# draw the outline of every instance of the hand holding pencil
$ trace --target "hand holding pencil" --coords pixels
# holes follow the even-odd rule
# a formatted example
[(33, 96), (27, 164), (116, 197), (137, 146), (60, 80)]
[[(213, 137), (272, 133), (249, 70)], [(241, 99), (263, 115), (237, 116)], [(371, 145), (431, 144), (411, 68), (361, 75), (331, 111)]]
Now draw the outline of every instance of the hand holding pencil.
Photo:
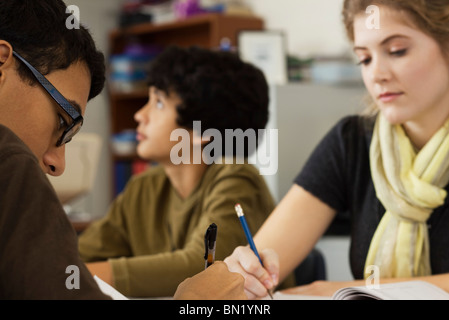
[[(245, 278), (245, 291), (249, 298), (262, 297), (266, 296), (267, 292), (273, 300), (273, 297), (271, 291), (277, 283), (276, 281), (279, 268), (277, 263), (274, 263), (274, 269), (276, 270), (271, 270), (271, 275), (265, 269), (263, 260), (258, 252), (244, 215), (243, 210), (239, 203), (235, 205), (235, 210), (239, 219), (251, 250), (253, 254), (250, 254), (247, 247), (238, 247), (231, 256), (225, 259), (225, 261), (231, 271), (235, 271), (241, 273)], [(273, 261), (278, 262), (277, 256), (275, 252), (271, 250), (267, 256), (270, 256), (272, 252), (275, 256), (273, 260), (268, 259), (268, 261)], [(255, 274), (251, 274), (242, 266), (245, 266), (254, 272), (255, 270)], [(255, 276), (259, 281), (247, 281)], [(258, 262), (254, 262), (254, 259), (250, 259), (256, 255)], [(273, 264), (269, 264), (271, 268)], [(242, 259), (243, 263), (239, 260)]]

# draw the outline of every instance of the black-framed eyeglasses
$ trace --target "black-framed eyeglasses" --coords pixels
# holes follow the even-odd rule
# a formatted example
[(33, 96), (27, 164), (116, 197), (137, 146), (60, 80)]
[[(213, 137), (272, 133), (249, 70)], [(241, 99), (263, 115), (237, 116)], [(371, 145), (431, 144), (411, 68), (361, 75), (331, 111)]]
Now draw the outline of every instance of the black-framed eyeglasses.
[(83, 117), (78, 111), (46, 78), (27, 61), (17, 53), (18, 52), (13, 51), (13, 55), (21, 61), (33, 74), (37, 80), (56, 102), (65, 112), (72, 120), (71, 124), (67, 126), (62, 135), (57, 142), (56, 146), (58, 147), (63, 145), (69, 142), (76, 134), (81, 129), (83, 122)]

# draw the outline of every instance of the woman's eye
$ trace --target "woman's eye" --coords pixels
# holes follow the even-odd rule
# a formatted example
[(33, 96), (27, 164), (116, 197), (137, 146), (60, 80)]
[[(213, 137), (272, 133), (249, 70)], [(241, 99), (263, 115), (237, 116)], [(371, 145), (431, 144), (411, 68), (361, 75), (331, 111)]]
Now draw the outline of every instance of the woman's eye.
[(359, 65), (366, 65), (370, 63), (371, 59), (372, 58), (367, 58), (360, 60), (358, 64)]
[(390, 52), (391, 55), (397, 56), (401, 56), (405, 55), (407, 51), (406, 49), (401, 49), (403, 50), (395, 50)]

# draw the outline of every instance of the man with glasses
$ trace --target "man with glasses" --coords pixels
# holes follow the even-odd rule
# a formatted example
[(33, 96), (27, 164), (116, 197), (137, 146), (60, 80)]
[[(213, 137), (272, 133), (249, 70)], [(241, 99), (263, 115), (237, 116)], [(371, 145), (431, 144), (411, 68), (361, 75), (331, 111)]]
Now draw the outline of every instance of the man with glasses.
[(78, 103), (74, 102), (71, 103), (64, 98), (60, 93), (44, 76), (22, 57), (18, 53), (13, 51), (13, 55), (21, 61), (33, 74), (36, 79), (39, 83), (50, 95), (55, 101), (64, 111), (71, 119), (71, 123), (66, 123), (63, 117), (60, 119), (63, 124), (62, 126), (64, 130), (61, 136), (57, 141), (56, 146), (59, 147), (65, 144), (70, 141), (76, 133), (80, 130), (83, 123), (83, 118), (81, 115), (81, 108)]
[[(100, 290), (92, 276), (79, 258), (76, 235), (54, 191), (45, 174), (56, 176), (63, 174), (65, 163), (65, 146), (81, 128), (87, 103), (102, 91), (104, 84), (104, 57), (96, 48), (89, 32), (82, 26), (78, 29), (66, 29), (65, 22), (67, 17), (65, 4), (60, 0), (0, 0), (0, 299), (108, 299)], [(240, 298), (243, 293), (243, 282), (241, 276), (229, 272), (223, 263), (183, 283), (177, 294), (177, 298)], [(70, 276), (75, 277), (75, 285), (70, 285)], [(214, 282), (216, 287), (209, 287), (209, 282)]]

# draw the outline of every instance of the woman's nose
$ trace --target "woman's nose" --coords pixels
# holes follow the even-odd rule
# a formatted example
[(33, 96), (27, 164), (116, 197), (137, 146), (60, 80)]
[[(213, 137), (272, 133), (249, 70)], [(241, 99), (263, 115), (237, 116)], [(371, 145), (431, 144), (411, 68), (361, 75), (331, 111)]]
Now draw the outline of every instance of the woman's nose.
[(383, 83), (391, 79), (391, 73), (388, 64), (380, 59), (373, 59), (371, 66), (370, 75), (371, 73), (371, 80), (376, 83)]

